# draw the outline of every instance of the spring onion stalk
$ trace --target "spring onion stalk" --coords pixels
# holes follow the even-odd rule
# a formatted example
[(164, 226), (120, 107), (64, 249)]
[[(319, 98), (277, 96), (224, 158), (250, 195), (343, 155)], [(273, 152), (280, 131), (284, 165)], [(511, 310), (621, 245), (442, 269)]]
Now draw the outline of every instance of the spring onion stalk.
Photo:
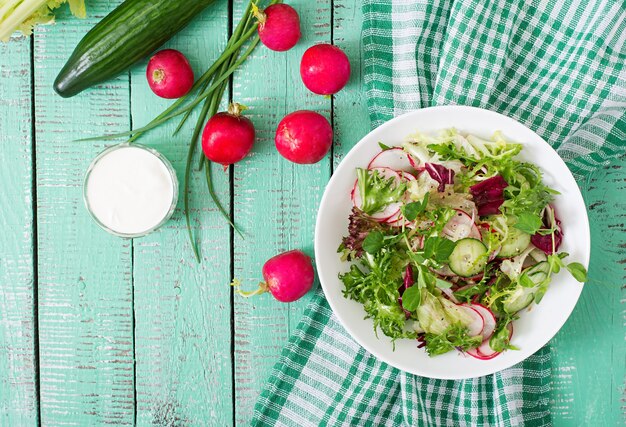
[[(189, 94), (175, 101), (167, 108), (143, 127), (126, 132), (83, 139), (79, 141), (98, 140), (109, 140), (128, 136), (128, 142), (134, 141), (147, 132), (176, 117), (182, 116), (173, 134), (178, 133), (197, 106), (203, 103), (193, 131), (187, 155), (183, 198), (187, 230), (190, 242), (196, 259), (200, 262), (200, 255), (197, 243), (191, 226), (190, 211), (190, 182), (193, 159), (197, 151), (198, 141), (207, 118), (216, 114), (232, 74), (241, 66), (254, 50), (260, 41), (256, 33), (258, 22), (252, 13), (252, 1), (250, 1), (241, 20), (234, 31), (222, 53), (209, 68), (206, 72), (199, 77)], [(216, 195), (211, 177), (211, 164), (200, 151), (199, 170), (205, 168), (205, 179), (210, 196), (218, 209), (233, 229), (241, 235), (240, 231), (235, 225), (222, 205)], [(271, 0), (268, 5), (280, 3), (280, 0)]]

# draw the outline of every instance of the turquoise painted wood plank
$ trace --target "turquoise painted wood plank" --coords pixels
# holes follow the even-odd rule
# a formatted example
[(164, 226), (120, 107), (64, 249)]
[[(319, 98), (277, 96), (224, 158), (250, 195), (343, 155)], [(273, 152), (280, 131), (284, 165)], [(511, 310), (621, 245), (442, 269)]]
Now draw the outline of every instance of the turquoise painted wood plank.
[(552, 342), (553, 362), (553, 413), (555, 426), (613, 426), (622, 425), (624, 420), (623, 406), (626, 351), (624, 336), (624, 286), (626, 275), (626, 199), (626, 156), (592, 175), (582, 188), (591, 223), (592, 248), (589, 278), (578, 304), (567, 323)]
[(134, 414), (132, 288), (131, 243), (105, 233), (90, 218), (83, 205), (82, 186), (85, 172), (93, 157), (105, 147), (102, 143), (72, 142), (76, 138), (129, 129), (129, 97), (128, 76), (123, 76), (73, 98), (62, 99), (52, 91), (52, 81), (81, 37), (100, 19), (121, 1), (90, 2), (89, 17), (85, 20), (72, 19), (65, 9), (58, 16), (58, 25), (39, 29), (35, 36), (35, 100), (36, 122), (39, 313), (41, 407), (41, 423), (46, 426), (133, 425)]
[[(228, 225), (209, 198), (204, 173), (194, 171), (190, 197), (192, 209), (193, 226), (199, 234), (202, 264), (198, 265), (188, 242), (183, 206), (183, 185), (187, 151), (195, 122), (192, 116), (187, 126), (172, 138), (177, 120), (160, 127), (137, 141), (160, 150), (172, 163), (177, 172), (181, 190), (177, 209), (168, 224), (154, 234), (134, 241), (134, 289), (137, 416), (137, 426), (223, 426), (232, 424), (230, 288), (230, 234)], [(209, 67), (225, 45), (229, 19), (228, 1), (222, 0), (211, 6), (188, 27), (164, 47), (178, 49), (188, 57), (197, 76)], [(131, 69), (131, 99), (133, 123), (139, 127), (161, 112), (171, 102), (156, 97), (148, 87), (145, 75), (146, 60)], [(216, 188), (225, 208), (229, 209), (229, 176), (219, 168), (215, 168)]]
[(333, 113), (335, 135), (333, 165), (337, 166), (343, 158), (358, 141), (370, 131), (370, 124), (364, 88), (362, 63), (361, 58), (362, 48), (361, 27), (363, 18), (360, 0), (334, 0), (333, 27), (333, 34), (334, 44), (343, 49), (351, 60), (351, 78), (346, 88), (334, 96)]
[(32, 181), (31, 70), (31, 47), (29, 38), (14, 39), (8, 44), (0, 44), (0, 76), (2, 80), (0, 87), (0, 179), (3, 184), (0, 188), (0, 224), (2, 228), (0, 235), (0, 425), (18, 426), (23, 425), (35, 425), (38, 420), (37, 407), (34, 300)]
[[(289, 1), (300, 12), (303, 37), (296, 47), (287, 52), (272, 52), (261, 45), (234, 79), (234, 100), (249, 106), (248, 116), (254, 122), (257, 132), (257, 140), (252, 155), (234, 167), (234, 218), (245, 232), (245, 240), (235, 236), (234, 259), (234, 275), (249, 287), (255, 286), (261, 278), (261, 269), (264, 262), (277, 253), (291, 249), (303, 249), (312, 256), (314, 224), (317, 208), (330, 171), (330, 159), (325, 159), (315, 165), (294, 165), (280, 156), (274, 146), (274, 135), (276, 127), (283, 116), (290, 112), (302, 109), (317, 110), (330, 118), (330, 100), (307, 92), (299, 77), (299, 60), (305, 49), (316, 42), (330, 42), (330, 0)], [(269, 294), (248, 300), (235, 296), (235, 394), (236, 398), (235, 417), (237, 424), (248, 424), (257, 397), (291, 332), (300, 318), (309, 297), (290, 305), (278, 303)], [(240, 11), (243, 3), (239, 0), (235, 10)]]

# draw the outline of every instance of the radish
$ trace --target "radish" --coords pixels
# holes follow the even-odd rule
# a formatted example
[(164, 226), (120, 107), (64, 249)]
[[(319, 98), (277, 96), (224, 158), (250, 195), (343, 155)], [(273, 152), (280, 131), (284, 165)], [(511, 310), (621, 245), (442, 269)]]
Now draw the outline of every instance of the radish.
[(278, 51), (286, 51), (295, 46), (301, 37), (300, 26), (300, 19), (298, 14), (294, 8), (286, 4), (275, 4), (271, 5), (262, 11), (253, 3), (253, 12), (259, 23), (258, 28), (259, 37), (262, 43), (271, 50)]
[(240, 282), (236, 280), (231, 284), (236, 287), (236, 292), (245, 297), (261, 294), (269, 291), (273, 295), (275, 299), (281, 302), (292, 302), (298, 300), (308, 292), (312, 288), (315, 275), (312, 263), (311, 258), (299, 250), (293, 250), (276, 255), (269, 260), (263, 265), (262, 272), (264, 282), (261, 282), (257, 290), (250, 292), (245, 292), (240, 290)]
[(311, 47), (305, 51), (301, 61), (300, 70), (301, 77), (304, 84), (308, 89), (314, 93), (322, 95), (330, 95), (339, 92), (347, 83), (350, 77), (350, 73), (351, 69), (349, 60), (345, 53), (339, 48), (330, 44), (319, 44)]
[(467, 304), (462, 304), (458, 306), (461, 308), (472, 317), (472, 320), (468, 326), (468, 334), (472, 337), (476, 336), (481, 335), (482, 331), (483, 331), (485, 322), (483, 316), (476, 310), (471, 306)]
[[(502, 352), (498, 352), (492, 349), (489, 342), (489, 339), (484, 339), (481, 345), (474, 349), (467, 350), (467, 353), (476, 358), (482, 360), (488, 360), (498, 356)], [(513, 325), (510, 323), (506, 325), (509, 332), (509, 342), (512, 337), (513, 333)]]
[(400, 174), (400, 176), (408, 182), (414, 181), (417, 180), (416, 176), (412, 173), (400, 170), (395, 171)]
[(282, 119), (277, 128), (275, 138), (275, 145), (280, 154), (287, 159), (295, 163), (302, 164), (312, 164), (322, 160), (331, 147), (333, 138), (333, 131), (327, 119), (320, 114), (312, 111), (304, 110), (300, 110), (289, 114)]
[(371, 160), (368, 166), (369, 169), (377, 167), (388, 167), (399, 171), (410, 172), (414, 170), (409, 157), (410, 157), (401, 147), (395, 147), (388, 149), (382, 151)]
[[(396, 214), (386, 219), (385, 222), (391, 226), (400, 227), (404, 224), (411, 224), (403, 219), (400, 209)], [(396, 174), (403, 180), (407, 182), (415, 181), (417, 178), (411, 173), (405, 171), (399, 170), (395, 170)], [(388, 169), (384, 168), (374, 167), (368, 166), (369, 169)], [(411, 202), (408, 199), (407, 202)]]
[(463, 304), (478, 312), (482, 316), (483, 320), (483, 328), (480, 334), (483, 336), (483, 340), (489, 339), (492, 336), (496, 326), (496, 320), (494, 315), (492, 311), (486, 307), (482, 305), (478, 304)]
[(255, 129), (250, 119), (241, 115), (241, 112), (247, 108), (237, 103), (232, 103), (229, 107), (227, 112), (220, 112), (209, 119), (204, 129), (202, 137), (202, 145), (203, 151), (207, 158), (212, 161), (223, 165), (225, 170), (231, 164), (235, 163), (243, 159), (250, 151), (254, 145), (255, 135)]
[(168, 99), (172, 99), (179, 98), (189, 93), (194, 83), (194, 73), (187, 59), (181, 52), (171, 49), (167, 49), (158, 52), (150, 59), (146, 71), (146, 75), (150, 88), (157, 96)]
[(457, 276), (449, 267), (449, 266), (445, 264), (441, 266), (443, 267), (437, 269), (431, 268), (432, 271), (437, 274), (443, 277), (450, 277)]
[(482, 240), (482, 236), (473, 219), (464, 211), (457, 209), (457, 213), (448, 221), (442, 230), (442, 235), (453, 241), (457, 241), (466, 238), (473, 238), (478, 240)]

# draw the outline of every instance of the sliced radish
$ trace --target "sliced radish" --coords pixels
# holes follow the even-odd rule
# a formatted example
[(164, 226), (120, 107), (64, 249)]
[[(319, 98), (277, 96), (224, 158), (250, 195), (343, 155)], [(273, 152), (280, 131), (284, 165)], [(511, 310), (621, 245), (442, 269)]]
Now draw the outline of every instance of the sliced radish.
[(360, 208), (362, 205), (362, 200), (358, 186), (358, 180), (356, 180), (354, 184), (353, 188), (351, 192), (351, 199), (355, 207)]
[[(378, 221), (383, 222), (395, 215), (399, 215), (401, 204), (399, 201), (388, 205), (381, 211), (368, 215), (372, 218)], [(394, 178), (398, 184), (403, 180), (399, 173), (389, 168), (382, 167), (372, 168), (372, 169), (377, 171), (384, 179)], [(356, 180), (351, 193), (351, 198), (354, 206), (360, 209), (362, 205), (362, 199), (358, 184), (358, 180)]]
[(409, 154), (408, 155), (408, 159), (411, 165), (414, 169), (420, 173), (425, 170), (425, 168), (423, 164), (420, 164), (420, 161), (415, 159), (414, 157)]
[(417, 179), (415, 175), (413, 173), (399, 170), (395, 171), (398, 172), (402, 178), (406, 180), (407, 182), (414, 181)]
[[(490, 347), (489, 339), (485, 339), (480, 346), (474, 349), (467, 350), (467, 353), (476, 358), (482, 360), (487, 360), (491, 359), (502, 353), (494, 350)], [(513, 333), (513, 327), (511, 323), (507, 324), (507, 328), (509, 331), (509, 341), (511, 340)]]
[(468, 354), (471, 356), (477, 359), (482, 359), (482, 358), (477, 348), (472, 348), (467, 350), (464, 352)]
[(440, 288), (441, 292), (451, 301), (456, 304), (459, 305), (460, 303), (456, 298), (452, 289), (450, 288)]
[(501, 353), (494, 350), (490, 347), (489, 340), (485, 340), (480, 346), (475, 349), (477, 353), (476, 357), (482, 360), (488, 360), (493, 358), (497, 356), (497, 355)]
[(466, 238), (473, 238), (478, 240), (482, 240), (481, 234), (472, 217), (465, 212), (457, 209), (455, 214), (442, 229), (442, 235), (453, 241), (457, 241)]
[(476, 310), (468, 304), (462, 304), (458, 306), (461, 308), (472, 317), (472, 320), (468, 326), (468, 331), (470, 336), (474, 337), (475, 336), (481, 335), (484, 327), (484, 320), (481, 314)]
[(386, 223), (392, 225), (394, 224), (398, 224), (398, 226), (401, 226), (404, 219), (401, 213), (401, 211), (398, 211), (398, 212), (385, 220)]
[(431, 269), (432, 271), (441, 276), (445, 277), (458, 276), (448, 267), (449, 266), (444, 264), (441, 268), (437, 269)]
[(370, 215), (371, 218), (376, 220), (380, 222), (385, 222), (389, 218), (397, 214), (401, 205), (400, 203), (392, 203), (383, 210)]
[[(398, 213), (387, 219), (385, 222), (394, 227), (401, 227), (404, 223), (406, 227), (410, 222), (405, 221), (400, 211)], [(394, 171), (404, 180), (408, 182), (415, 181), (417, 178), (411, 173), (399, 170)], [(408, 196), (404, 198), (407, 203), (411, 201)]]
[(489, 339), (492, 335), (495, 329), (496, 325), (496, 319), (492, 311), (486, 307), (480, 304), (472, 304), (471, 307), (476, 311), (483, 317), (484, 321), (484, 325), (483, 329), (481, 333), (484, 340)]
[(411, 163), (410, 157), (401, 147), (395, 147), (382, 151), (373, 158), (368, 166), (368, 169), (383, 167), (391, 168), (396, 170), (405, 171), (411, 171), (414, 169)]
[(392, 227), (400, 227), (404, 226), (406, 228), (411, 229), (415, 229), (417, 226), (415, 221), (409, 221), (405, 219), (402, 215), (398, 214), (390, 218), (385, 221), (386, 224)]

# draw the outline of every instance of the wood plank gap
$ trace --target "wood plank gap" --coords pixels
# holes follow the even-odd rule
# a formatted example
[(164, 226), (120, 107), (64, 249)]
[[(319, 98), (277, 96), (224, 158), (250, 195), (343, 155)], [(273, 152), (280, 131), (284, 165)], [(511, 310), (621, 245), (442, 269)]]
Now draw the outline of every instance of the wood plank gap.
[[(231, 340), (230, 344), (231, 364), (231, 376), (232, 415), (232, 425), (236, 426), (236, 400), (235, 377), (235, 312), (234, 289), (231, 285), (230, 290), (230, 336)], [(229, 215), (233, 224), (235, 224), (234, 205), (234, 166), (231, 166), (229, 170), (229, 182), (230, 204)], [(234, 257), (234, 242), (235, 240), (233, 227), (230, 227), (229, 239), (230, 253), (230, 276), (231, 284), (234, 279), (235, 272)]]
[[(131, 239), (130, 246), (130, 263), (131, 285), (131, 314), (132, 346), (133, 359), (132, 361), (133, 379), (133, 426), (137, 426), (137, 369), (136, 344), (135, 346), (136, 338), (135, 300), (134, 262), (134, 247), (135, 239)], [(128, 73), (129, 109), (129, 130), (133, 130), (132, 99), (132, 74), (129, 68)]]
[(31, 98), (31, 184), (32, 223), (33, 289), (34, 320), (33, 324), (34, 346), (34, 368), (35, 386), (37, 399), (36, 406), (37, 425), (41, 426), (41, 392), (39, 370), (40, 363), (39, 362), (40, 355), (39, 348), (39, 327), (38, 304), (38, 260), (37, 256), (38, 250), (37, 211), (37, 183), (36, 152), (36, 119), (35, 96), (35, 80), (34, 35), (29, 36), (30, 50), (30, 76)]
[[(230, 347), (231, 369), (231, 387), (232, 425), (236, 426), (236, 400), (235, 377), (235, 312), (234, 289), (231, 285), (230, 292)], [(229, 214), (232, 224), (236, 224), (234, 212), (234, 165), (229, 166)], [(234, 259), (234, 243), (235, 239), (234, 235), (235, 231), (233, 227), (229, 227), (229, 238), (230, 276), (231, 284), (234, 279), (234, 272), (235, 268)], [(229, 39), (232, 35), (234, 26), (234, 0), (228, 0), (228, 13), (229, 17), (228, 24), (228, 31)], [(228, 105), (233, 101), (233, 93), (234, 75), (231, 74), (228, 80)]]

